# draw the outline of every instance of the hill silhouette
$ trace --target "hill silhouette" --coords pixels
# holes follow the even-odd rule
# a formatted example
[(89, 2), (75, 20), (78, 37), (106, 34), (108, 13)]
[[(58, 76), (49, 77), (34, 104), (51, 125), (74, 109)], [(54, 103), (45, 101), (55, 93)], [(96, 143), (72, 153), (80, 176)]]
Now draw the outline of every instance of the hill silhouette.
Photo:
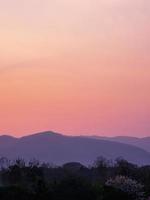
[(108, 137), (94, 136), (90, 136), (93, 138), (98, 139), (102, 140), (101, 139), (109, 141), (113, 141), (122, 143), (136, 146), (137, 147), (141, 148), (147, 151), (148, 152), (150, 152), (150, 137), (146, 137), (140, 138), (136, 137), (124, 136)]
[(10, 159), (23, 158), (27, 160), (35, 158), (42, 162), (47, 162), (57, 164), (63, 164), (69, 162), (79, 162), (85, 165), (92, 164), (93, 160), (100, 156), (106, 157), (108, 159), (116, 159), (117, 157), (121, 157), (129, 161), (136, 164), (143, 165), (150, 164), (150, 154), (144, 150), (137, 147), (112, 141), (108, 141), (101, 139), (88, 138), (77, 136), (67, 136), (49, 131), (47, 132), (39, 133), (27, 136), (20, 138), (15, 138), (7, 136), (0, 136), (0, 157), (6, 157)]

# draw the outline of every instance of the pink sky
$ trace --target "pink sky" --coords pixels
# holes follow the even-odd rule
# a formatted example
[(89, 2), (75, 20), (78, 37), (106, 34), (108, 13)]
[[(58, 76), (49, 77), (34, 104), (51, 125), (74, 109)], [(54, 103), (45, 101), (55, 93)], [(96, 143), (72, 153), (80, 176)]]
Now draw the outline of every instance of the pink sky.
[(0, 0), (0, 82), (0, 133), (18, 136), (40, 131), (51, 130), (68, 134), (74, 134), (78, 135), (85, 134), (94, 134), (111, 136), (118, 135), (147, 136), (150, 135), (150, 45), (150, 1), (146, 0), (71, 0), (57, 0), (53, 1), (45, 0), (32, 0), (28, 1), (22, 0)]

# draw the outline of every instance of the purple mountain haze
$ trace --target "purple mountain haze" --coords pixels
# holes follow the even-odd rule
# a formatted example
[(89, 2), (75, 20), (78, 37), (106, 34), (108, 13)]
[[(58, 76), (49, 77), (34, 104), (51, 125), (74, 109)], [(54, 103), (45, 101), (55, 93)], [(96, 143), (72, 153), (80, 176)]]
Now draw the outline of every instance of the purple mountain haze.
[(29, 160), (35, 158), (42, 162), (47, 162), (57, 164), (63, 164), (69, 162), (79, 162), (85, 165), (92, 164), (95, 159), (100, 156), (103, 156), (109, 159), (115, 159), (121, 157), (127, 160), (136, 164), (143, 165), (150, 164), (150, 153), (138, 147), (114, 141), (109, 141), (102, 139), (98, 138), (91, 138), (76, 136), (67, 136), (56, 133), (50, 131), (48, 132), (39, 133), (21, 138), (16, 138), (9, 136), (0, 136), (0, 157), (6, 157), (10, 159), (20, 158), (24, 158), (25, 160)]
[[(137, 137), (124, 136), (108, 137), (95, 136), (91, 136), (90, 138), (98, 139), (102, 140), (113, 141), (122, 143), (136, 146), (137, 147), (141, 148), (145, 150), (150, 153), (150, 137), (137, 138)], [(89, 139), (89, 136), (87, 136), (88, 137)]]

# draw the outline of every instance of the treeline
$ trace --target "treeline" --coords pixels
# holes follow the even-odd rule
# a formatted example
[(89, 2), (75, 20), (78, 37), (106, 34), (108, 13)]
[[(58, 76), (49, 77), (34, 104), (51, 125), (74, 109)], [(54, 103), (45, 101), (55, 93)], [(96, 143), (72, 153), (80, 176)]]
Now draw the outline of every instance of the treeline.
[(122, 159), (118, 159), (114, 162), (107, 160), (103, 157), (99, 157), (92, 166), (86, 167), (79, 163), (67, 163), (62, 166), (58, 166), (52, 165), (45, 163), (40, 163), (35, 160), (29, 161), (31, 162), (26, 162), (22, 159), (18, 159), (14, 161), (10, 161), (5, 158), (0, 158), (0, 200), (109, 200), (113, 199), (118, 200), (147, 200), (150, 195), (150, 166), (144, 166), (140, 167), (126, 161)]

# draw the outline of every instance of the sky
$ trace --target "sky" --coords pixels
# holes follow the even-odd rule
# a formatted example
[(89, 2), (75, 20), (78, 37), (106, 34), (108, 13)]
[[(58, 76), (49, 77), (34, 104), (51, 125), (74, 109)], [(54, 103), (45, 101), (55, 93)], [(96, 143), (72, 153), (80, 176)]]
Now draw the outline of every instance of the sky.
[(150, 48), (150, 0), (108, 0), (40, 0), (0, 0), (0, 113), (0, 134), (10, 134), (16, 136), (20, 136), (42, 131), (51, 130), (69, 135), (100, 135), (105, 136), (124, 135), (144, 137), (145, 136), (150, 136)]

